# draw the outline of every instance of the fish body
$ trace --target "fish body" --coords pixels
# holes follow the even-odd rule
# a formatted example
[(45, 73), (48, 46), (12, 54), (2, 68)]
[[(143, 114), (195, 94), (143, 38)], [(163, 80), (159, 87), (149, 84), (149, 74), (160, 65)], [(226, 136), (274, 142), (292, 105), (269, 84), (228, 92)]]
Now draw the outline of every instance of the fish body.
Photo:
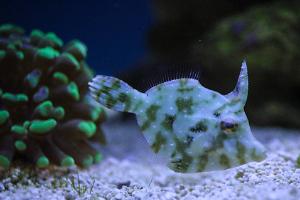
[(137, 91), (121, 80), (112, 77), (102, 76), (95, 77), (90, 83), (90, 90), (93, 97), (99, 102), (105, 106), (114, 110), (134, 113), (144, 136), (154, 152), (161, 155), (166, 158), (169, 168), (177, 172), (188, 173), (218, 170), (226, 169), (244, 164), (253, 161), (262, 161), (265, 157), (265, 149), (254, 137), (251, 132), (248, 120), (244, 111), (244, 106), (246, 102), (248, 91), (248, 79), (246, 63), (244, 61), (237, 85), (233, 92), (226, 95), (210, 90), (201, 85), (198, 80), (185, 78), (168, 81), (153, 87), (144, 93)]

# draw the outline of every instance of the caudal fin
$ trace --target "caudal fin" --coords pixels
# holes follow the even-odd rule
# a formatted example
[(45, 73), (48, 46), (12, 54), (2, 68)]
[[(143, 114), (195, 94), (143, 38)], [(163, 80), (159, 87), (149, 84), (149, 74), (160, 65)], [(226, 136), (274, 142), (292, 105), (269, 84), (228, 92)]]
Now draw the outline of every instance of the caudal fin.
[(143, 101), (146, 96), (145, 94), (138, 91), (133, 88), (123, 81), (113, 77), (108, 76), (98, 75), (89, 83), (89, 87), (92, 97), (98, 102), (106, 107), (117, 111), (130, 112), (134, 113), (138, 107)]

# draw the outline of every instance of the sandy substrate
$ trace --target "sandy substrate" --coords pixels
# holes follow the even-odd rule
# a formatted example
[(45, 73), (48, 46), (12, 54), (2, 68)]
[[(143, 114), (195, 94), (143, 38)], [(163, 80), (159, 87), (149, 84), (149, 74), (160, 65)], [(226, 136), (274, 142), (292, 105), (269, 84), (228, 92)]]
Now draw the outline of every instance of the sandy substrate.
[(300, 170), (295, 167), (296, 156), (300, 154), (300, 131), (294, 131), (278, 129), (264, 129), (254, 128), (255, 136), (268, 148), (268, 158), (260, 163), (252, 163), (236, 168), (224, 171), (192, 174), (176, 174), (164, 166), (161, 160), (151, 152), (135, 123), (131, 121), (117, 124), (111, 123), (106, 124), (105, 128), (108, 135), (108, 141), (111, 145), (103, 150), (105, 157), (103, 162), (87, 170), (52, 168), (48, 170), (38, 171), (28, 168), (14, 168), (4, 174), (4, 178), (0, 182), (0, 199), (16, 199), (20, 200), (31, 199), (125, 199), (135, 200), (154, 199), (181, 199), (185, 200), (202, 199), (217, 200), (226, 199), (230, 200), (239, 199), (254, 199), (273, 200), (277, 199), (300, 200)]

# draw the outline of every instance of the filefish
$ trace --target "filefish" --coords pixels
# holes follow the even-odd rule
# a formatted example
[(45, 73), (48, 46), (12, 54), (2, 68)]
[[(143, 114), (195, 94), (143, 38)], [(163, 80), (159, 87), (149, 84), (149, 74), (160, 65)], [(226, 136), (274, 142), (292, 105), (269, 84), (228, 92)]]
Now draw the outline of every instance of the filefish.
[(249, 162), (256, 161), (258, 162), (264, 160), (266, 156), (266, 151), (262, 144), (253, 136), (247, 117), (244, 110), (248, 94), (248, 74), (245, 60), (242, 64), (241, 71), (235, 89), (227, 95), (223, 95), (215, 91), (206, 88), (200, 84), (198, 80), (191, 78), (181, 78), (164, 82), (153, 87), (143, 93), (136, 90), (123, 81), (113, 77), (101, 75), (96, 76), (89, 84), (90, 94), (96, 101), (110, 109), (117, 111), (135, 113), (138, 124), (144, 136), (154, 152), (161, 155), (166, 159), (168, 167), (176, 172), (187, 173), (222, 170), (242, 165)]

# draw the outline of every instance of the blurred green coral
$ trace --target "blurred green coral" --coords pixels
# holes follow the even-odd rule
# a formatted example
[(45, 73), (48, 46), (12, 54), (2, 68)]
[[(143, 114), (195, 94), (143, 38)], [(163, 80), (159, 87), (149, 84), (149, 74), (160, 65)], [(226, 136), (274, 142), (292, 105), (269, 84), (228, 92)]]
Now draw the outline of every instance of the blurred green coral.
[(87, 84), (93, 74), (85, 61), (87, 50), (86, 46), (76, 39), (64, 45), (62, 40), (53, 33), (44, 33), (39, 30), (33, 30), (29, 36), (24, 35), (24, 29), (11, 24), (5, 24), (0, 27), (0, 168), (8, 168), (13, 160), (18, 158), (32, 163), (41, 168), (54, 164), (62, 166), (70, 166), (76, 164), (82, 167), (86, 167), (101, 160), (101, 154), (93, 147), (93, 143), (105, 143), (105, 139), (99, 125), (104, 119), (105, 115), (104, 110), (94, 105), (87, 95)]
[[(207, 32), (203, 40), (207, 44), (202, 46), (196, 45), (193, 48), (193, 58), (200, 58), (203, 65), (203, 78), (206, 83), (225, 92), (229, 90), (233, 87), (235, 78), (232, 74), (237, 73), (236, 67), (242, 59), (246, 58), (249, 66), (250, 86), (250, 93), (247, 107), (249, 117), (258, 125), (277, 125), (289, 127), (300, 127), (300, 122), (299, 118), (300, 114), (299, 100), (300, 82), (300, 47), (300, 3), (297, 1), (290, 2), (265, 4), (251, 8), (247, 11), (220, 21), (212, 30)], [(214, 79), (216, 71), (220, 71), (223, 76), (219, 80)]]
[(300, 167), (300, 155), (299, 155), (296, 162), (296, 165), (299, 169)]
[[(211, 43), (208, 48), (207, 53), (217, 55), (229, 62), (228, 66), (230, 66), (242, 57), (247, 55), (248, 62), (256, 66), (259, 66), (260, 70), (273, 70), (275, 66), (280, 66), (283, 71), (293, 63), (300, 51), (298, 47), (299, 37), (299, 29), (298, 29), (300, 17), (300, 10), (299, 6), (287, 4), (272, 5), (262, 6), (254, 8), (243, 14), (231, 17), (222, 21), (215, 27), (213, 31), (208, 33), (208, 38)], [(210, 52), (210, 48), (218, 52)]]

